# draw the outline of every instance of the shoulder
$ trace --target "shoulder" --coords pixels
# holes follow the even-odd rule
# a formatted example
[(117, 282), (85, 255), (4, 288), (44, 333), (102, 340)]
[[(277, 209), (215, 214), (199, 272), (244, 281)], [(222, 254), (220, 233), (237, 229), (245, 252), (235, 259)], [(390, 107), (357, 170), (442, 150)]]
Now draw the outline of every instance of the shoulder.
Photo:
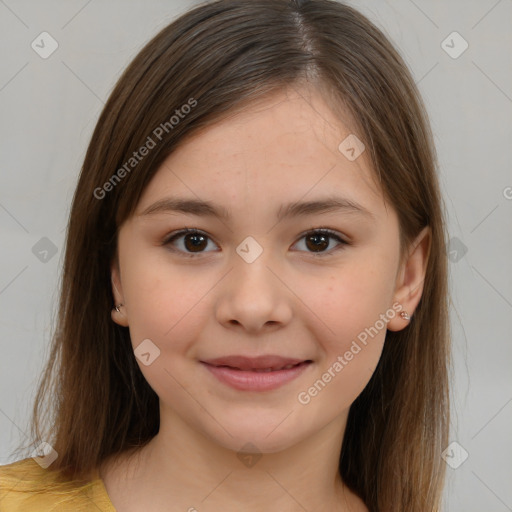
[(0, 466), (0, 511), (5, 512), (48, 512), (83, 511), (90, 510), (92, 504), (101, 505), (100, 510), (107, 512), (115, 512), (114, 508), (108, 501), (100, 480), (96, 478), (87, 484), (63, 481), (59, 477), (59, 473), (42, 467), (33, 458), (28, 458), (6, 465)]

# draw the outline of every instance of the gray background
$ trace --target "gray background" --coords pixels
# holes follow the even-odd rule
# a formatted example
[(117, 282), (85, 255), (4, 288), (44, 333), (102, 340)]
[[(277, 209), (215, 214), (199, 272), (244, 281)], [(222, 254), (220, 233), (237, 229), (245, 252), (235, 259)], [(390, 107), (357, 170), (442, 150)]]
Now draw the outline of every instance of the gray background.
[[(454, 360), (453, 414), (451, 441), (457, 441), (470, 456), (454, 470), (449, 466), (444, 511), (512, 511), (512, 380), (510, 373), (512, 358), (511, 330), (512, 326), (512, 178), (511, 165), (512, 61), (511, 0), (450, 1), (398, 0), (392, 2), (374, 1), (350, 2), (382, 28), (397, 46), (411, 68), (431, 116), (440, 163), (440, 178), (449, 216)], [(90, 0), (46, 1), (0, 0), (0, 38), (2, 58), (0, 73), (1, 143), (0, 192), (0, 326), (1, 346), (0, 369), (0, 465), (14, 461), (8, 454), (24, 438), (36, 383), (47, 353), (50, 328), (55, 314), (66, 223), (77, 177), (96, 119), (117, 78), (136, 53), (157, 31), (194, 4), (188, 1), (108, 1)], [(60, 46), (48, 59), (42, 59), (30, 46), (42, 31), (48, 31)], [(450, 57), (441, 43), (456, 30), (470, 46), (457, 58)], [(55, 247), (56, 253), (42, 254), (37, 244), (45, 236)], [(452, 53), (462, 48), (460, 39), (446, 39)], [(459, 447), (447, 457), (454, 466), (461, 462)]]

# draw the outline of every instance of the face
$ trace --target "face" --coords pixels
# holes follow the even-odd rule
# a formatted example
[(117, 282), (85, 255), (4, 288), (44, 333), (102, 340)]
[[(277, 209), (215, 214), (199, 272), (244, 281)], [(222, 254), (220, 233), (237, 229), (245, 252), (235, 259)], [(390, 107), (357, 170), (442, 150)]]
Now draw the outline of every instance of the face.
[[(290, 89), (275, 95), (193, 136), (168, 157), (143, 193), (134, 215), (121, 226), (118, 241), (118, 263), (112, 265), (115, 298), (124, 304), (121, 313), (113, 312), (115, 322), (129, 327), (133, 348), (145, 355), (136, 362), (160, 400), (161, 415), (168, 411), (218, 444), (237, 451), (248, 441), (268, 453), (287, 448), (319, 431), (334, 420), (346, 417), (349, 407), (370, 380), (382, 351), (387, 327), (396, 330), (408, 325), (398, 314), (403, 272), (399, 263), (399, 228), (396, 214), (376, 185), (365, 151), (354, 160), (350, 144), (339, 146), (353, 131), (350, 122), (335, 116), (317, 91)], [(270, 389), (240, 389), (220, 380), (204, 361), (231, 355), (251, 357), (274, 355), (306, 362), (298, 370), (279, 372), (288, 380)], [(174, 210), (166, 199), (209, 202), (212, 208), (197, 208), (191, 212)], [(287, 208), (290, 203), (321, 202), (337, 199), (340, 207), (322, 208)], [(249, 380), (256, 375), (272, 380), (268, 373), (250, 372)]]

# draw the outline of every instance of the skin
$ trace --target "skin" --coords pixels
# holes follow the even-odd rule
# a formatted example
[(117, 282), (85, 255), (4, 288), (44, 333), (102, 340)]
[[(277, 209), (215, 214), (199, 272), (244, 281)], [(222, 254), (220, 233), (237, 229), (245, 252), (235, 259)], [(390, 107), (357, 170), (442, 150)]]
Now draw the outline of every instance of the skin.
[[(160, 431), (145, 448), (124, 454), (116, 463), (111, 458), (99, 470), (112, 501), (119, 512), (176, 510), (225, 511), (367, 511), (361, 500), (344, 486), (338, 472), (339, 457), (349, 408), (370, 379), (381, 354), (387, 329), (382, 329), (306, 406), (298, 402), (298, 394), (309, 389), (349, 348), (359, 333), (371, 326), (398, 301), (411, 316), (420, 299), (428, 254), (429, 229), (421, 231), (404, 261), (400, 263), (398, 218), (377, 187), (366, 152), (351, 162), (337, 148), (353, 130), (349, 117), (342, 121), (332, 113), (317, 90), (305, 86), (284, 90), (194, 135), (168, 157), (145, 190), (134, 215), (120, 227), (117, 259), (112, 265), (113, 294), (122, 311), (111, 313), (116, 324), (129, 327), (133, 348), (149, 338), (161, 353), (148, 367), (136, 359), (143, 374), (160, 399)], [(231, 354), (259, 355), (272, 354), (314, 360), (302, 375), (276, 390), (263, 392), (237, 391), (218, 381), (199, 361)], [(343, 210), (276, 221), (276, 214), (282, 203), (322, 198), (333, 193), (359, 203), (373, 215)], [(140, 216), (147, 207), (170, 194), (211, 201), (229, 208), (231, 220), (169, 212)], [(304, 233), (319, 228), (331, 228), (351, 244), (343, 245), (329, 237), (319, 255)], [(197, 228), (208, 236), (198, 253), (186, 235), (167, 245), (161, 245), (168, 235), (184, 228)], [(246, 262), (235, 250), (248, 235), (254, 238), (264, 251), (253, 263)], [(243, 464), (236, 454), (250, 442), (262, 456), (250, 467)], [(408, 322), (397, 315), (386, 325), (391, 331), (407, 328)]]

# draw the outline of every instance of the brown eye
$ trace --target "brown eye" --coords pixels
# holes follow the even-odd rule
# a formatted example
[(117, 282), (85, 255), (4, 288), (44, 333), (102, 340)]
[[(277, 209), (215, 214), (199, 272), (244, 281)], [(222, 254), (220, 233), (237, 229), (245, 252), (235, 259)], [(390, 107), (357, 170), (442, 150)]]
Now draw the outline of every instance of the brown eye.
[[(340, 237), (337, 232), (326, 229), (320, 229), (311, 231), (302, 236), (300, 240), (304, 239), (305, 241), (306, 252), (319, 255), (320, 256), (325, 255), (329, 255), (334, 251), (338, 249), (342, 249), (344, 245), (349, 245), (349, 243)], [(332, 239), (338, 243), (333, 248), (328, 249)]]
[(330, 237), (323, 234), (311, 234), (306, 236), (306, 246), (314, 252), (321, 251), (325, 250), (329, 245), (329, 241), (328, 240)]
[[(169, 246), (170, 250), (177, 252), (185, 256), (191, 257), (213, 251), (205, 250), (211, 240), (213, 242), (210, 237), (204, 233), (195, 229), (188, 229), (188, 228), (173, 234), (164, 241), (162, 245)], [(346, 245), (350, 244), (343, 239), (334, 231), (327, 229), (318, 229), (305, 233), (300, 240), (305, 240), (305, 252), (315, 255), (322, 256), (327, 256), (338, 249), (342, 249)], [(328, 248), (333, 240), (338, 244), (333, 247)], [(182, 241), (180, 246), (180, 239)]]
[[(206, 248), (210, 239), (207, 235), (199, 231), (192, 229), (185, 229), (176, 233), (164, 241), (162, 245), (167, 245), (171, 246), (171, 249), (184, 254), (186, 256), (192, 256), (195, 254), (200, 254), (203, 252), (212, 252), (210, 251), (205, 251)], [(177, 247), (181, 244), (176, 243), (181, 239), (183, 240), (181, 247)]]
[(206, 241), (206, 237), (201, 234), (197, 233), (191, 233), (184, 235), (184, 244), (187, 250), (189, 250), (193, 252), (197, 250), (200, 251), (204, 249), (207, 245)]

